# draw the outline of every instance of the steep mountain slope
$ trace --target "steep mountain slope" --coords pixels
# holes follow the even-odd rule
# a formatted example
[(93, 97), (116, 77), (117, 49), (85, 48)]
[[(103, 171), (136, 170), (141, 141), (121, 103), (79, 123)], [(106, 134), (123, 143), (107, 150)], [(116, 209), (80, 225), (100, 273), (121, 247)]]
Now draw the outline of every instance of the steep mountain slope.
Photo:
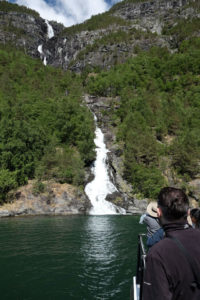
[[(197, 200), (200, 198), (200, 172), (199, 167), (200, 155), (199, 91), (200, 55), (199, 49), (200, 41), (200, 6), (199, 1), (191, 0), (157, 0), (147, 1), (126, 0), (117, 4), (108, 12), (93, 17), (84, 23), (68, 28), (54, 22), (49, 22), (54, 31), (54, 36), (50, 38), (48, 34), (48, 23), (39, 17), (37, 13), (4, 1), (0, 2), (0, 41), (3, 49), (7, 44), (20, 49), (34, 58), (46, 59), (48, 65), (66, 70), (70, 70), (68, 79), (60, 75), (61, 85), (58, 95), (71, 97), (68, 103), (73, 99), (73, 88), (83, 89), (92, 96), (85, 97), (89, 106), (96, 114), (106, 136), (107, 145), (111, 151), (109, 161), (114, 173), (117, 186), (124, 196), (123, 201), (116, 202), (120, 199), (110, 197), (111, 200), (129, 209), (136, 202), (135, 197), (147, 198), (154, 198), (162, 185), (174, 185), (186, 188), (192, 197)], [(90, 116), (83, 118), (84, 111), (77, 106), (83, 107), (81, 92), (74, 109), (79, 111), (76, 118), (68, 118), (63, 126), (63, 133), (66, 127), (70, 134), (70, 128), (74, 128), (75, 145), (71, 134), (70, 141), (67, 145), (73, 152), (77, 162), (74, 167), (86, 165), (93, 157), (93, 143), (89, 143), (89, 153), (86, 148), (88, 135), (91, 141), (94, 128)], [(76, 180), (76, 173), (64, 174), (59, 160), (61, 171), (57, 170), (53, 159), (53, 166), (49, 173), (53, 177), (57, 172), (65, 177), (65, 181)], [(80, 123), (86, 121), (88, 133), (81, 138), (78, 133)], [(41, 65), (37, 75), (45, 78), (45, 72)], [(49, 164), (53, 158), (47, 155), (42, 162)], [(63, 154), (59, 146), (54, 144), (57, 153)], [(10, 59), (6, 59), (2, 64), (2, 70)], [(49, 85), (55, 84), (49, 74)], [(38, 45), (42, 46), (43, 54), (38, 51)], [(70, 116), (71, 107), (67, 111)], [(61, 138), (57, 130), (57, 138)], [(14, 88), (19, 91), (18, 85)], [(69, 80), (69, 85), (64, 81)], [(70, 87), (70, 82), (75, 84)], [(13, 81), (17, 81), (14, 75)], [(10, 178), (12, 186), (12, 175)], [(68, 140), (66, 134), (64, 138)]]
[[(74, 26), (63, 31), (61, 36), (58, 35), (54, 50), (50, 41), (46, 47), (50, 50), (49, 59), (52, 64), (57, 66), (61, 66), (66, 69), (70, 68), (75, 71), (82, 71), (86, 66), (93, 67), (108, 68), (114, 64), (124, 62), (128, 58), (136, 55), (139, 49), (147, 51), (153, 46), (166, 47), (174, 51), (178, 46), (176, 33), (169, 30), (175, 25), (190, 19), (198, 21), (199, 11), (199, 6), (197, 1), (192, 1), (187, 0), (179, 1), (172, 1), (156, 0), (154, 1), (144, 1), (137, 3), (139, 1), (123, 1), (115, 6), (108, 12), (94, 17), (88, 21), (81, 25)], [(197, 31), (192, 34), (199, 35), (199, 30), (197, 27)]]
[(114, 64), (124, 62), (127, 58), (135, 56), (139, 50), (143, 50), (148, 51), (152, 46), (166, 47), (174, 51), (178, 46), (178, 42), (177, 32), (174, 30), (176, 26), (180, 26), (187, 20), (192, 23), (197, 23), (192, 35), (199, 35), (199, 18), (200, 10), (198, 1), (186, 0), (175, 1), (171, 0), (137, 1), (123, 1), (116, 5), (108, 12), (93, 17), (84, 23), (64, 29), (63, 26), (54, 22), (50, 22), (54, 31), (54, 37), (49, 40), (47, 32), (47, 25), (43, 19), (38, 16), (35, 12), (23, 10), (16, 12), (16, 8), (10, 4), (4, 1), (0, 3), (0, 8), (1, 12), (0, 19), (1, 28), (0, 35), (0, 42), (11, 42), (25, 51), (34, 57), (39, 57), (38, 46), (43, 44), (43, 51), (48, 63), (54, 66), (59, 66), (65, 69), (69, 69), (79, 72), (87, 66), (92, 67), (108, 68)]

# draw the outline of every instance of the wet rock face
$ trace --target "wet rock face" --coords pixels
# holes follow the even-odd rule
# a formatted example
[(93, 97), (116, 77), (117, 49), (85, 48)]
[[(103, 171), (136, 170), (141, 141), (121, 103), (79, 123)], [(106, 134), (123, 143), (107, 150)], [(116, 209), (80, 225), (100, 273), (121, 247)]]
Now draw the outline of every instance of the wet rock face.
[(45, 22), (42, 18), (38, 18), (27, 14), (23, 14), (16, 12), (0, 12), (0, 42), (5, 44), (9, 42), (14, 44), (18, 47), (22, 48), (28, 54), (34, 57), (40, 57), (37, 49), (39, 44), (41, 44), (45, 42), (47, 34), (47, 26)]
[(102, 37), (105, 32), (105, 30), (101, 30), (101, 31), (98, 30), (93, 32), (84, 31), (71, 36), (69, 36), (65, 35), (57, 37), (53, 42), (52, 40), (47, 43), (46, 48), (48, 49), (50, 48), (49, 62), (54, 66), (62, 66), (62, 68), (67, 69), (74, 69), (78, 71), (82, 70), (86, 63), (86, 62), (79, 63), (74, 67), (73, 68), (73, 63), (77, 58), (79, 53), (89, 45), (93, 45), (92, 44), (96, 38), (97, 40), (102, 34)]
[(123, 170), (124, 166), (123, 157), (123, 149), (119, 145), (115, 143), (116, 139), (116, 135), (115, 128), (112, 123), (112, 121), (109, 117), (109, 113), (104, 115), (105, 110), (108, 112), (114, 101), (117, 110), (117, 104), (120, 100), (106, 97), (97, 97), (85, 95), (85, 100), (86, 104), (90, 107), (91, 111), (96, 115), (98, 124), (104, 134), (104, 140), (109, 151), (108, 155), (109, 175), (111, 180), (117, 188), (118, 191), (111, 194), (107, 195), (106, 200), (111, 202), (118, 206), (123, 207), (128, 213), (133, 214), (141, 214), (146, 211), (147, 204), (147, 200), (137, 200), (134, 196), (132, 192), (132, 187), (123, 177)]

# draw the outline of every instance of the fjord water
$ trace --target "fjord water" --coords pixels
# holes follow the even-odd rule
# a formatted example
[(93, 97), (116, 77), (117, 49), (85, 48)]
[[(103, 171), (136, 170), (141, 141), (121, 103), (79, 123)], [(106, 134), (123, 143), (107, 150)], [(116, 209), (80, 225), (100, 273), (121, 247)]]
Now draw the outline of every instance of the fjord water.
[(144, 231), (144, 227), (138, 224), (139, 218), (134, 216), (110, 215), (112, 216), (84, 216), (36, 217), (0, 219), (0, 257), (1, 299), (59, 299), (75, 299), (79, 300), (106, 299), (129, 299), (130, 288), (134, 272), (135, 274), (137, 249), (137, 233)]

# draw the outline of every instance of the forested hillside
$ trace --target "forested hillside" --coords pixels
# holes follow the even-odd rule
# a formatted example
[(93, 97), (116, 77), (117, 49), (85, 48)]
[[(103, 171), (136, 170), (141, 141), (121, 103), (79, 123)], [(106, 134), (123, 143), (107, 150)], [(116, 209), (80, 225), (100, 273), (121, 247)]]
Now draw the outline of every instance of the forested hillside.
[[(116, 66), (107, 72), (102, 72), (97, 76), (89, 78), (88, 85), (88, 91), (92, 94), (102, 96), (120, 97), (120, 105), (119, 109), (113, 109), (112, 117), (118, 132), (118, 143), (123, 142), (124, 157), (125, 169), (124, 176), (133, 186), (133, 191), (144, 197), (155, 197), (159, 189), (164, 185), (168, 184), (168, 178), (164, 176), (167, 169), (171, 169), (174, 174), (174, 181), (183, 186), (190, 180), (199, 174), (200, 148), (200, 74), (200, 38), (193, 38), (181, 43), (178, 53), (170, 54), (168, 50), (164, 48), (153, 48), (148, 52), (140, 52), (137, 57), (130, 59), (124, 64)], [(115, 103), (113, 100), (113, 108)]]
[(9, 190), (18, 186), (26, 184), (28, 179), (34, 178), (38, 178), (38, 188), (42, 188), (39, 180), (48, 180), (53, 179), (62, 183), (66, 182), (81, 185), (84, 181), (84, 166), (88, 165), (94, 158), (94, 146), (93, 142), (94, 134), (94, 129), (93, 118), (91, 114), (85, 106), (81, 105), (82, 87), (80, 77), (73, 75), (69, 72), (64, 72), (60, 69), (56, 69), (48, 66), (45, 68), (40, 60), (35, 60), (10, 47), (1, 46), (0, 51), (0, 125), (0, 189), (1, 201), (5, 200), (5, 195)]

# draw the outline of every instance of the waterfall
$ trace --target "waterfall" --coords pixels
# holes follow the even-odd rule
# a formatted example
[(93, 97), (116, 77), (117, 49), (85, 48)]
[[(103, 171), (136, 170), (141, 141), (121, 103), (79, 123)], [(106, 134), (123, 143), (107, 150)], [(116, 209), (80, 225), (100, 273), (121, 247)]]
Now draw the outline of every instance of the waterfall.
[[(45, 22), (47, 26), (47, 33), (48, 39), (52, 39), (50, 38), (54, 37), (54, 32), (53, 27), (49, 24), (48, 20), (45, 20)], [(43, 51), (43, 46), (42, 44), (38, 46), (38, 51), (40, 54), (40, 58), (43, 59), (43, 63), (46, 67), (47, 63), (47, 59)]]
[(45, 20), (45, 22), (47, 26), (47, 34), (49, 39), (52, 39), (50, 38), (54, 37), (54, 32), (53, 27), (49, 24), (48, 20)]
[(43, 50), (43, 45), (42, 44), (38, 46), (38, 51), (40, 54), (41, 60), (43, 57), (43, 63), (46, 67), (47, 63), (46, 56), (44, 55)]
[(94, 141), (96, 146), (96, 154), (97, 152), (96, 160), (94, 166), (92, 170), (94, 175), (94, 180), (89, 183), (85, 186), (85, 191), (92, 204), (92, 208), (90, 212), (91, 215), (99, 215), (120, 214), (126, 214), (125, 209), (119, 207), (105, 200), (106, 196), (118, 190), (110, 180), (108, 173), (108, 167), (106, 163), (107, 156), (108, 150), (104, 142), (104, 136), (100, 128), (96, 127), (96, 132), (95, 130), (96, 137)]

